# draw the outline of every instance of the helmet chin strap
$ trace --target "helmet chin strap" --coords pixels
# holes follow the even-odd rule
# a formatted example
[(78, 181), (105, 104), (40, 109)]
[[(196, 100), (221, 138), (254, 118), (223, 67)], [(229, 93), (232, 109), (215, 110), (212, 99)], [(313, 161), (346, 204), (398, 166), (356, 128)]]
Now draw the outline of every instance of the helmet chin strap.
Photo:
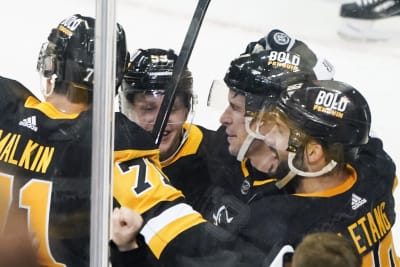
[(254, 139), (263, 140), (264, 140), (265, 137), (259, 133), (260, 123), (260, 121), (257, 121), (256, 127), (256, 131), (251, 130), (250, 128), (250, 124), (253, 119), (252, 117), (245, 117), (245, 127), (246, 131), (248, 134), (246, 138), (242, 144), (240, 148), (236, 158), (238, 161), (242, 161), (244, 158), (250, 146)]
[(308, 172), (302, 171), (298, 169), (294, 166), (293, 161), (295, 157), (296, 154), (293, 152), (289, 152), (288, 157), (288, 165), (290, 170), (300, 176), (307, 177), (316, 177), (321, 176), (331, 171), (336, 167), (337, 163), (336, 161), (332, 160), (325, 166), (320, 170), (315, 172)]
[(288, 174), (283, 178), (277, 181), (275, 185), (280, 189), (281, 189), (285, 186), (297, 175), (304, 177), (316, 177), (321, 176), (331, 171), (336, 167), (337, 163), (336, 161), (332, 160), (325, 166), (320, 170), (315, 172), (308, 172), (302, 171), (295, 167), (293, 163), (296, 153), (292, 152), (289, 152), (288, 157), (288, 165), (290, 170)]
[(48, 78), (44, 78), (41, 74), (40, 81), (41, 79), (41, 84), (40, 86), (42, 93), (45, 98), (49, 97), (54, 91), (55, 84), (55, 80), (57, 77), (56, 73), (55, 75), (54, 73), (49, 80), (50, 80), (50, 90), (48, 90), (48, 83), (47, 85)]

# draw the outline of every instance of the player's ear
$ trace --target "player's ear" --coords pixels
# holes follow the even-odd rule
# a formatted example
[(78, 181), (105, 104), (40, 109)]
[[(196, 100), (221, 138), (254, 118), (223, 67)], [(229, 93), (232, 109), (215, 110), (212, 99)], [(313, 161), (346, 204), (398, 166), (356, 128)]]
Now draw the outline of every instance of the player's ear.
[(305, 150), (305, 157), (306, 157), (309, 164), (314, 164), (320, 161), (325, 158), (325, 156), (323, 148), (318, 142), (314, 141), (311, 141), (307, 143)]

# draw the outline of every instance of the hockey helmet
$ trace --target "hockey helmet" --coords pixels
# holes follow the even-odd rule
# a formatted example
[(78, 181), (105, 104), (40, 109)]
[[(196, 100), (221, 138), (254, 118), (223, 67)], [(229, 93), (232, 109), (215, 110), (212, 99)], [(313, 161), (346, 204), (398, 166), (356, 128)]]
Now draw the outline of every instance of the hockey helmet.
[[(237, 155), (237, 160), (242, 161), (254, 139), (258, 139), (263, 140), (264, 136), (259, 131), (263, 123), (263, 116), (259, 116), (275, 107), (281, 93), (286, 88), (288, 84), (299, 83), (309, 80), (316, 79), (315, 73), (309, 67), (307, 61), (300, 55), (291, 52), (271, 50), (265, 50), (255, 53), (245, 54), (233, 60), (224, 78), (224, 83), (228, 88), (236, 93), (244, 96), (244, 112), (245, 128), (248, 135), (242, 144)], [(209, 103), (214, 102), (218, 91), (223, 91), (218, 88), (211, 88), (209, 96)]]
[[(306, 83), (300, 88), (288, 88), (282, 95), (278, 103), (278, 107), (307, 135), (318, 140), (323, 144), (329, 145), (339, 143), (348, 148), (356, 147), (367, 143), (371, 124), (371, 113), (367, 102), (361, 93), (351, 86), (345, 83), (338, 81), (326, 80), (328, 81), (314, 81)], [(292, 140), (289, 145), (289, 150), (295, 152), (298, 145), (296, 141)]]
[[(240, 92), (246, 96), (246, 109), (251, 115), (260, 108), (260, 102), (262, 103), (265, 99), (271, 103), (275, 102), (281, 91), (288, 84), (293, 84), (295, 80), (300, 81), (305, 79), (332, 80), (336, 69), (327, 59), (318, 56), (303, 42), (290, 36), (284, 32), (278, 29), (274, 29), (256, 42), (250, 42), (247, 46), (245, 51), (240, 57), (233, 60), (225, 76), (224, 81), (227, 86)], [(212, 103), (212, 95), (219, 95), (212, 86), (209, 96), (208, 106), (222, 106), (218, 103)], [(217, 88), (224, 88), (219, 81), (213, 81)]]
[[(95, 28), (95, 18), (83, 16), (79, 14), (75, 14), (61, 21), (57, 27), (53, 29), (48, 37), (48, 42), (43, 44), (38, 58), (37, 67), (38, 72), (46, 78), (54, 78), (56, 82), (60, 81), (71, 82), (76, 84), (83, 85), (89, 90), (93, 89), (94, 52)], [(123, 74), (125, 70), (128, 57), (125, 32), (121, 25), (117, 23), (116, 28), (117, 51), (116, 56), (116, 87), (118, 88), (122, 79)]]
[(314, 73), (304, 61), (300, 55), (282, 51), (269, 50), (265, 50), (254, 54), (246, 54), (239, 57), (232, 61), (229, 69), (224, 77), (224, 81), (229, 88), (245, 96), (246, 102), (246, 116), (252, 116), (262, 108), (263, 104), (268, 105), (274, 105), (278, 99), (282, 91), (290, 84), (316, 78)]
[[(121, 90), (125, 97), (131, 96), (137, 93), (151, 94), (156, 95), (158, 94), (163, 95), (169, 88), (172, 78), (177, 56), (172, 49), (167, 50), (156, 48), (152, 48), (148, 49), (139, 49), (134, 52), (131, 57), (125, 74), (122, 83)], [(181, 76), (176, 90), (176, 94), (183, 98), (183, 102), (188, 109), (191, 109), (193, 98), (193, 80), (191, 72), (186, 67)]]

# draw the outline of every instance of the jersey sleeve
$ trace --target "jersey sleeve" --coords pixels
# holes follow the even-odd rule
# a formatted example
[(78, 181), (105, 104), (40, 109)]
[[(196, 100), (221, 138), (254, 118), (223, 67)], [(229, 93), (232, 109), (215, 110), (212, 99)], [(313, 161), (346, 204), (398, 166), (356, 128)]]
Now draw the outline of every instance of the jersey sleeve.
[(141, 233), (144, 237), (146, 243), (154, 255), (158, 258), (170, 241), (177, 237), (181, 232), (205, 221), (200, 214), (185, 202), (183, 193), (172, 186), (168, 178), (162, 171), (158, 156), (158, 150), (153, 143), (151, 136), (141, 128), (120, 114), (116, 114), (115, 149), (114, 155), (113, 180), (113, 196), (118, 205), (128, 207), (141, 214), (145, 222)]
[(112, 241), (109, 242), (110, 254), (110, 260), (113, 267), (137, 266), (156, 267), (161, 267), (160, 262), (156, 260), (154, 256), (149, 250), (147, 246), (144, 241), (143, 236), (139, 235), (137, 239), (137, 242), (139, 246), (138, 248), (128, 251), (122, 251), (124, 252), (119, 251), (115, 243)]
[(170, 241), (188, 228), (206, 221), (193, 208), (184, 202), (184, 198), (183, 193), (170, 185), (168, 179), (157, 166), (152, 163), (152, 161), (145, 157), (139, 157), (128, 161), (116, 162), (114, 168), (114, 197), (120, 205), (128, 207), (138, 212), (143, 216), (145, 222), (141, 232), (154, 255), (158, 258)]
[(140, 243), (140, 237), (138, 241), (140, 248), (125, 252), (120, 252), (113, 243), (110, 244), (111, 256), (111, 263), (113, 267), (144, 266), (155, 267), (159, 266), (170, 267), (185, 267), (189, 266), (194, 267), (201, 266), (236, 267), (246, 267), (269, 266), (268, 254), (265, 254), (253, 246), (253, 245), (241, 240), (220, 228), (209, 223), (204, 222), (180, 233), (177, 237), (170, 241), (157, 260), (149, 254), (146, 250), (147, 245)]

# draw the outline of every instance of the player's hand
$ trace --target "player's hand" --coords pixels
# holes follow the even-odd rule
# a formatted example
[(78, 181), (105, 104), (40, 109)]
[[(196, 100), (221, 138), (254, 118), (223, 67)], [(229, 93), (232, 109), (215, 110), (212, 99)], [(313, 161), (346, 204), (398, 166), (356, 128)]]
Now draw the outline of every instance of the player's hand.
[(117, 246), (120, 251), (126, 251), (134, 249), (138, 247), (136, 240), (136, 238), (142, 226), (143, 222), (142, 216), (133, 210), (126, 207), (122, 207), (120, 208), (116, 208), (113, 210), (111, 224), (111, 239)]

